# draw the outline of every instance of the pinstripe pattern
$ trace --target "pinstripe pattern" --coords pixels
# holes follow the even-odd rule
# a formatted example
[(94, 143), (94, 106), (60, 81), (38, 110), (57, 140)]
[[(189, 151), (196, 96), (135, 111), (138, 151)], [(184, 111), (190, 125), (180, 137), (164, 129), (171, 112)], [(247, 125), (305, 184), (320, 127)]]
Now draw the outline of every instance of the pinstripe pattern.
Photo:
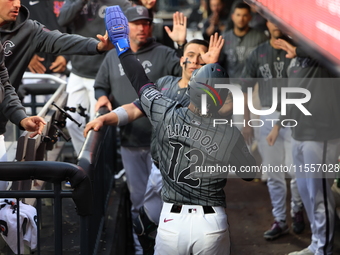
[[(181, 77), (170, 76), (166, 76), (157, 80), (155, 84), (164, 96), (165, 96), (179, 102), (180, 104), (184, 106), (188, 106), (189, 105), (190, 99), (186, 94), (187, 88), (180, 88), (178, 84), (178, 83), (181, 79)], [(151, 153), (153, 160), (159, 162), (156, 143), (157, 145), (156, 133), (157, 131), (153, 129), (152, 135), (151, 146)]]
[(286, 53), (284, 50), (275, 49), (270, 45), (269, 40), (256, 48), (247, 59), (246, 64), (241, 76), (242, 84), (242, 90), (247, 93), (247, 87), (254, 87), (256, 83), (259, 83), (259, 96), (262, 107), (272, 107), (272, 91), (273, 87), (277, 87), (279, 92), (278, 97), (278, 105), (281, 101), (280, 90), (281, 87), (287, 87), (288, 83), (288, 78), (287, 70), (291, 61), (292, 60), (285, 57)]
[(150, 120), (155, 130), (158, 142), (156, 146), (163, 180), (163, 185), (162, 194), (164, 202), (174, 203), (219, 206), (225, 206), (225, 195), (223, 189), (226, 183), (226, 179), (222, 178), (202, 176), (205, 178), (197, 178), (190, 175), (190, 166), (197, 162), (202, 165), (207, 166), (218, 163), (222, 165), (233, 164), (238, 168), (242, 165), (255, 165), (255, 160), (250, 154), (238, 129), (227, 125), (220, 125), (214, 127), (211, 119), (198, 116), (177, 102), (165, 97), (158, 91), (152, 88), (147, 88), (143, 93), (141, 100), (142, 106)]

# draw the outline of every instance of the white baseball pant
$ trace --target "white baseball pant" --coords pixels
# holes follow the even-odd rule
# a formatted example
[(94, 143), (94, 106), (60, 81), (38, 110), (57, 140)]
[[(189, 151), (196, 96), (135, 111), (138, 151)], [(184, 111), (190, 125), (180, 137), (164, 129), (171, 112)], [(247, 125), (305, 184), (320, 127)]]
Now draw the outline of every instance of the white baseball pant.
[[(77, 75), (71, 72), (69, 77), (67, 86), (66, 90), (68, 94), (67, 107), (77, 107), (77, 104), (81, 104), (82, 107), (87, 109), (86, 113), (89, 115), (89, 121), (93, 120), (95, 115), (94, 109), (96, 102), (94, 94), (94, 85), (95, 79), (84, 78)], [(78, 155), (82, 147), (85, 140), (83, 133), (84, 128), (86, 124), (86, 119), (77, 113), (67, 112), (77, 121), (83, 125), (80, 127), (75, 123), (69, 119), (67, 119), (66, 126), (70, 135), (73, 146), (75, 151)]]
[(299, 141), (292, 139), (293, 162), (296, 167), (296, 175), (298, 188), (309, 220), (312, 233), (312, 238), (311, 243), (308, 248), (316, 255), (332, 255), (333, 246), (335, 211), (335, 202), (331, 187), (334, 181), (335, 174), (333, 168), (333, 173), (328, 174), (327, 179), (322, 171), (312, 172), (311, 164), (326, 164), (326, 169), (330, 170), (331, 166), (336, 166), (340, 152), (340, 139), (331, 140), (327, 141), (327, 147), (325, 151), (325, 158), (323, 163), (324, 141)]
[(163, 203), (163, 207), (157, 232), (155, 250), (155, 255), (186, 255), (190, 254), (197, 255), (230, 255), (230, 241), (229, 230), (225, 208), (221, 207), (212, 207), (215, 213), (205, 214), (202, 206), (196, 205), (183, 205), (179, 213), (171, 212), (173, 205), (172, 203)]
[[(273, 146), (269, 146), (266, 140), (266, 138), (271, 130), (273, 125), (272, 121), (268, 121), (268, 119), (278, 119), (279, 115), (279, 111), (276, 111), (269, 115), (261, 116), (260, 118), (263, 122), (263, 126), (260, 127), (259, 140), (259, 149), (262, 159), (262, 165), (267, 167), (272, 166), (278, 166), (282, 165), (288, 167), (285, 169), (290, 169), (292, 170), (288, 173), (291, 178), (290, 184), (291, 194), (291, 216), (294, 216), (294, 212), (297, 212), (303, 208), (301, 197), (298, 191), (295, 176), (294, 169), (289, 167), (293, 165), (292, 164), (291, 135), (291, 128), (281, 128), (275, 144)], [(287, 192), (286, 181), (286, 173), (283, 171), (274, 172), (272, 171), (268, 171), (268, 177), (267, 184), (273, 208), (272, 213), (276, 221), (286, 221), (286, 196)]]
[(161, 196), (162, 182), (162, 178), (160, 170), (157, 168), (155, 164), (152, 164), (152, 168), (149, 177), (148, 181), (144, 198), (144, 209), (150, 220), (154, 222), (156, 224), (158, 224), (161, 211), (163, 203)]

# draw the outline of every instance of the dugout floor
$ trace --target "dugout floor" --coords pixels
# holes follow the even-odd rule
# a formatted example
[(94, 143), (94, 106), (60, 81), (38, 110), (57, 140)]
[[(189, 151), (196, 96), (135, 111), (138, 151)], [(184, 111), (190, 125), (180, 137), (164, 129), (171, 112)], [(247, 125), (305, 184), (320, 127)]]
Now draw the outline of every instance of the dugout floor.
[[(273, 221), (271, 210), (272, 209), (267, 186), (258, 179), (251, 182), (247, 182), (234, 178), (229, 180), (225, 189), (227, 197), (227, 212), (230, 228), (232, 251), (231, 255), (284, 255), (290, 252), (303, 249), (309, 246), (311, 234), (308, 221), (305, 214), (305, 220), (307, 227), (302, 234), (296, 235), (291, 229), (288, 235), (282, 236), (275, 240), (271, 241), (266, 241), (263, 237), (263, 232), (270, 228)], [(336, 223), (335, 241), (333, 255), (340, 255), (340, 221), (337, 216)], [(290, 192), (287, 196), (287, 215), (290, 215), (289, 210), (289, 206)], [(289, 226), (292, 221), (290, 217), (287, 218)]]
[[(263, 238), (263, 233), (270, 228), (273, 221), (271, 210), (272, 209), (269, 194), (266, 184), (262, 183), (260, 179), (256, 179), (250, 183), (237, 178), (230, 178), (225, 188), (227, 207), (227, 212), (230, 229), (231, 241), (231, 255), (284, 255), (290, 252), (304, 249), (309, 245), (311, 234), (308, 221), (305, 214), (306, 228), (303, 233), (296, 235), (291, 229), (289, 234), (282, 236), (277, 239), (272, 241), (268, 241)], [(127, 241), (129, 247), (126, 247), (126, 254), (118, 254), (112, 251), (113, 235), (114, 230), (106, 219), (106, 233), (102, 238), (100, 247), (97, 255), (133, 255), (132, 240)], [(65, 240), (70, 252), (64, 254), (73, 254), (74, 247), (72, 235), (76, 238), (80, 234), (74, 228), (65, 229)], [(340, 255), (340, 220), (337, 216), (335, 229), (334, 248), (333, 255)], [(288, 192), (287, 199), (287, 219), (289, 226), (292, 221), (290, 217), (290, 190), (287, 181), (287, 188)], [(74, 214), (74, 208), (71, 205), (63, 214), (66, 218), (74, 227), (74, 222), (67, 212)], [(108, 215), (108, 219), (114, 217), (114, 212), (117, 208), (114, 202), (110, 202)], [(116, 185), (117, 190), (112, 193), (111, 201), (117, 201), (118, 188), (122, 185)], [(340, 203), (340, 190), (338, 198)]]
[[(303, 249), (309, 245), (311, 234), (308, 221), (305, 214), (306, 228), (303, 233), (296, 235), (291, 229), (289, 233), (272, 241), (268, 241), (263, 238), (263, 233), (270, 228), (273, 221), (271, 210), (271, 205), (267, 186), (258, 179), (251, 182), (246, 182), (236, 178), (229, 179), (225, 189), (227, 205), (227, 212), (230, 229), (231, 241), (231, 255), (284, 255), (290, 252)], [(335, 230), (334, 250), (333, 255), (340, 255), (340, 220), (337, 216)], [(98, 254), (103, 255), (122, 255), (111, 251), (109, 245), (114, 241), (106, 238), (103, 242)], [(133, 255), (131, 239), (126, 250), (126, 255)], [(289, 205), (290, 193), (287, 181), (288, 196), (287, 194), (287, 215), (289, 215)], [(289, 226), (292, 221), (290, 217), (287, 218)], [(110, 210), (115, 210), (113, 205)], [(106, 235), (108, 237), (113, 235)]]

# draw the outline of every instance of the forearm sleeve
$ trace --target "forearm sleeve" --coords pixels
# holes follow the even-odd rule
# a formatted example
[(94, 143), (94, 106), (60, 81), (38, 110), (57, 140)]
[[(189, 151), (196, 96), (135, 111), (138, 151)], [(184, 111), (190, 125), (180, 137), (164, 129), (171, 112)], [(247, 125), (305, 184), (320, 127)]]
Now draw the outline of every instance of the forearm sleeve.
[(138, 61), (134, 55), (132, 53), (130, 49), (129, 50), (119, 56), (122, 65), (125, 73), (137, 93), (139, 97), (141, 97), (143, 90), (150, 86), (154, 86), (154, 85), (149, 79), (145, 73), (145, 72), (142, 66)]

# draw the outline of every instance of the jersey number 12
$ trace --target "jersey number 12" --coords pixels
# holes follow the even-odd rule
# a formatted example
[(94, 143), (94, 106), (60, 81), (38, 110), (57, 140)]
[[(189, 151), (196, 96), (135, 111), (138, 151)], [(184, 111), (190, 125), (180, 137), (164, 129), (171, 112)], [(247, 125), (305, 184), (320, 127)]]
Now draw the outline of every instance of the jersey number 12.
[[(180, 150), (183, 148), (183, 144), (170, 142), (170, 145), (174, 148), (172, 156), (170, 160), (170, 164), (168, 174), (171, 180), (176, 181), (178, 182), (176, 183), (183, 183), (189, 186), (194, 188), (199, 186), (201, 181), (199, 177), (194, 179), (190, 177), (191, 171), (191, 169), (195, 170), (197, 165), (198, 166), (202, 166), (204, 162), (204, 156), (203, 152), (195, 148), (190, 150), (183, 155), (189, 160), (193, 160), (194, 156), (196, 156), (196, 161), (192, 163), (190, 161), (190, 165), (183, 169), (178, 171), (176, 171), (176, 168), (178, 168), (178, 159), (180, 154)], [(180, 172), (179, 173), (176, 179), (175, 172)]]

